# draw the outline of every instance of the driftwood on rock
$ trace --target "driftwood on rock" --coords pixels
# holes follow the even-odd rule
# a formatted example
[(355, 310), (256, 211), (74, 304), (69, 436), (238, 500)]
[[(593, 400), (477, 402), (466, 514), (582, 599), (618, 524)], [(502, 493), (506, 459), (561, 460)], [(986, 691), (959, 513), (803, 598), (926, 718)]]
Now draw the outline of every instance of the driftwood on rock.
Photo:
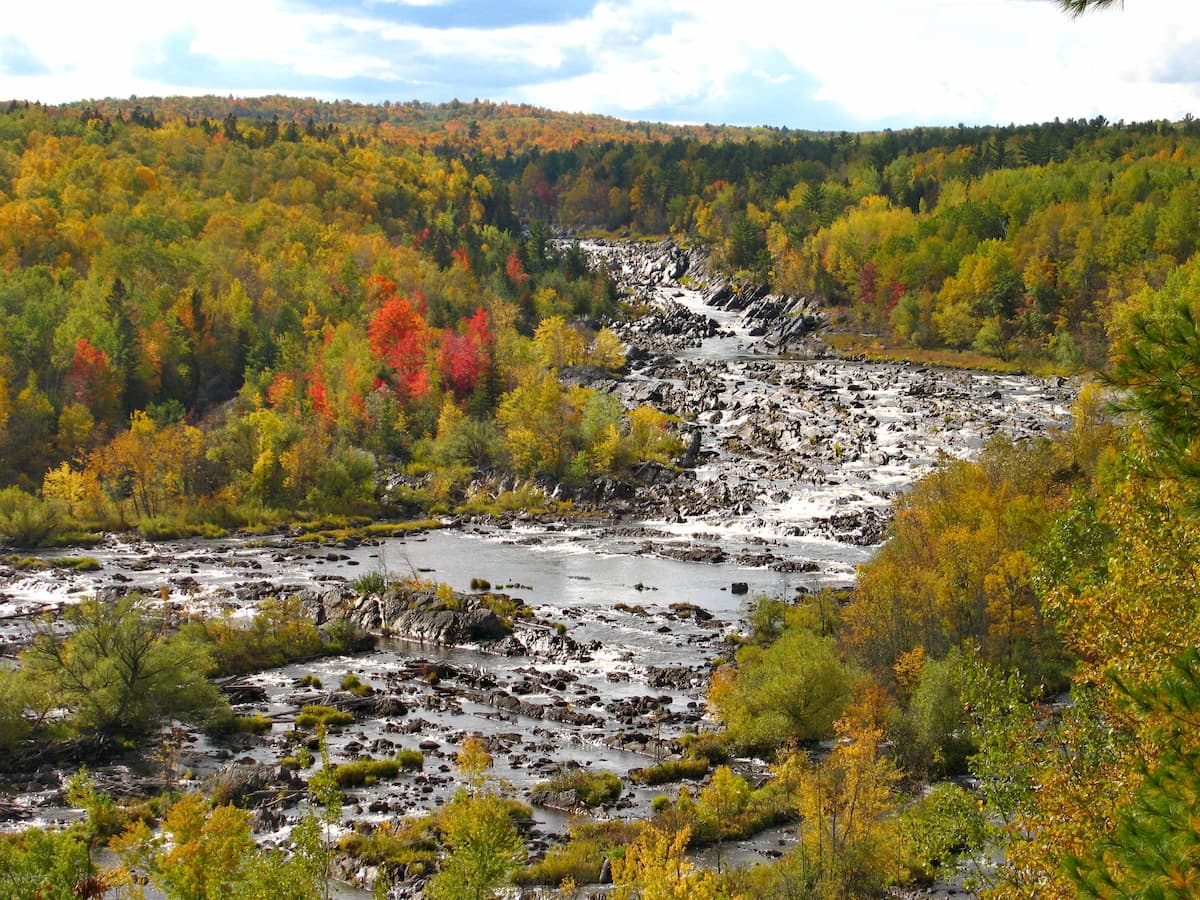
[(7, 753), (0, 753), (0, 771), (15, 772), (28, 772), (44, 765), (56, 765), (98, 762), (110, 758), (117, 750), (115, 743), (105, 735), (96, 735), (62, 741), (40, 742), (33, 746), (17, 748)]

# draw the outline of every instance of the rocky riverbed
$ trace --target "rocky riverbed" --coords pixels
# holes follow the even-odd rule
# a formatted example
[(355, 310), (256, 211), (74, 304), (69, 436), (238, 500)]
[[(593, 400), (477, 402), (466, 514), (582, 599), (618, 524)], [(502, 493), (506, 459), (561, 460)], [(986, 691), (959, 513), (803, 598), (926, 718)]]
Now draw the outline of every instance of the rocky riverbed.
[[(664, 243), (590, 242), (583, 245), (594, 264), (606, 266), (647, 314), (619, 328), (630, 348), (631, 375), (611, 387), (626, 404), (649, 403), (679, 418), (688, 449), (685, 469), (677, 472), (648, 467), (632, 490), (604, 484), (611, 509), (628, 516), (657, 522), (646, 546), (652, 552), (685, 552), (696, 558), (734, 558), (751, 565), (796, 566), (795, 553), (777, 552), (771, 547), (811, 541), (827, 545), (873, 547), (882, 540), (893, 498), (944, 456), (965, 456), (999, 434), (1021, 440), (1067, 425), (1076, 387), (1070, 381), (841, 359), (818, 339), (827, 318), (813, 299), (774, 295), (759, 287), (737, 287), (710, 272), (704, 256)], [(832, 579), (848, 580), (859, 557), (847, 560), (823, 559), (819, 565)]]
[[(250, 799), (266, 840), (283, 838), (303, 793), (303, 774), (279, 764), (296, 750), (292, 726), (301, 707), (315, 703), (347, 710), (356, 720), (329, 737), (334, 762), (420, 749), (423, 769), (349, 791), (343, 826), (360, 827), (431, 808), (452, 794), (454, 750), (468, 734), (481, 734), (517, 796), (528, 801), (537, 783), (576, 766), (621, 775), (623, 795), (600, 816), (646, 814), (654, 791), (634, 786), (629, 773), (677, 751), (679, 735), (705, 727), (703, 698), (711, 663), (738, 622), (746, 597), (760, 593), (791, 597), (828, 585), (846, 585), (884, 537), (891, 500), (942, 457), (970, 454), (995, 435), (1030, 437), (1067, 424), (1074, 386), (1067, 382), (838, 359), (816, 337), (825, 320), (817, 302), (734, 286), (709, 271), (702, 257), (670, 244), (587, 243), (594, 264), (607, 266), (645, 314), (618, 329), (630, 348), (630, 371), (620, 380), (582, 371), (569, 376), (613, 392), (627, 404), (650, 403), (677, 417), (686, 450), (679, 467), (645, 466), (625, 480), (603, 479), (583, 488), (547, 487), (602, 515), (587, 522), (454, 522), (450, 528), (399, 538), (350, 539), (322, 547), (286, 536), (152, 545), (114, 537), (85, 552), (101, 564), (96, 572), (0, 569), (0, 641), (10, 655), (23, 643), (32, 617), (101, 590), (141, 590), (187, 611), (248, 615), (265, 596), (300, 593), (315, 620), (345, 618), (379, 636), (374, 650), (281, 667), (226, 685), (241, 711), (267, 713), (274, 723), (267, 735), (217, 742), (186, 732), (169, 768), (125, 758), (97, 770), (103, 786), (127, 790), (169, 781), (199, 787), (223, 782)], [(64, 817), (60, 784), (70, 765), (49, 759), (33, 770), (10, 773), (0, 781), (0, 817), (11, 827)], [(466, 599), (454, 616), (436, 599), (359, 594), (352, 579), (371, 570), (443, 583), (465, 598), (480, 579), (529, 614), (504, 620)], [(563, 828), (568, 810), (536, 806), (531, 844), (535, 852)], [(362, 695), (336, 689), (347, 674), (367, 687)], [(371, 872), (354, 870), (347, 876), (369, 883)], [(774, 848), (751, 842), (750, 855)]]

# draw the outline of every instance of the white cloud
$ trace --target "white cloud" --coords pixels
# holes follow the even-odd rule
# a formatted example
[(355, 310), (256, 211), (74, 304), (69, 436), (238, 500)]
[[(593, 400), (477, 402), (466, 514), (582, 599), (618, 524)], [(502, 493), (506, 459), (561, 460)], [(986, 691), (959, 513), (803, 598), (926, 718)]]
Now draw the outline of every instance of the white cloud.
[[(648, 59), (601, 57), (602, 70), (568, 85), (539, 85), (530, 95), (557, 100), (572, 96), (578, 105), (585, 96), (634, 109), (652, 108), (689, 89), (706, 88), (716, 98), (731, 80), (755, 74), (759, 57), (773, 51), (818, 82), (814, 98), (838, 104), (852, 123), (1020, 122), (1103, 113), (1110, 118), (1179, 118), (1195, 106), (1196, 92), (1192, 86), (1155, 83), (1164, 54), (1200, 38), (1200, 22), (1191, 3), (1149, 0), (1072, 20), (1051, 3), (1014, 0), (919, 0), (902, 4), (889, 0), (860, 0), (854, 4), (798, 3), (783, 5), (766, 0), (742, 0), (735, 4), (698, 0), (683, 7), (696, 18), (645, 43)], [(787, 76), (785, 72), (766, 72), (764, 84)]]
[(226, 63), (230, 72), (263, 72), (282, 84), (247, 83), (235, 92), (258, 93), (273, 89), (328, 95), (341, 82), (358, 87), (373, 82), (380, 95), (392, 85), (402, 92), (422, 84), (448, 86), (492, 99), (524, 100), (555, 108), (655, 118), (684, 107), (691, 118), (714, 121), (738, 119), (737, 104), (760, 85), (759, 102), (744, 114), (802, 128), (815, 102), (829, 104), (846, 128), (963, 122), (1023, 122), (1102, 114), (1111, 119), (1180, 118), (1196, 106), (1197, 84), (1188, 80), (1190, 47), (1200, 46), (1200, 20), (1192, 0), (1141, 0), (1072, 21), (1048, 0), (861, 0), (851, 4), (796, 0), (787, 5), (770, 0), (607, 0), (573, 21), (490, 28), (486, 23), (444, 28), (401, 24), (404, 7), (425, 6), (422, 22), (451, 0), (364, 0), (354, 14), (296, 4), (294, 0), (211, 0), (201, 5), (128, 0), (106, 4), (72, 1), (19, 5), (7, 11), (0, 33), (19, 36), (30, 54), (50, 71), (40, 75), (4, 75), (0, 94), (54, 102), (93, 96), (201, 92), (210, 85), (179, 83), (163, 55), (165, 37), (186, 35), (186, 52)]

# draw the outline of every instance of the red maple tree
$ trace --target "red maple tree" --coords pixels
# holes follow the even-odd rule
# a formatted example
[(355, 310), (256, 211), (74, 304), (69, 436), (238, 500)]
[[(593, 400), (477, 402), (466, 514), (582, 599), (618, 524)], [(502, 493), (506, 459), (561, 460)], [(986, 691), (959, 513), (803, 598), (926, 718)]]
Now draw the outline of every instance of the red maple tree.
[(78, 338), (71, 365), (65, 376), (66, 395), (71, 401), (86, 406), (97, 420), (104, 421), (115, 412), (120, 397), (120, 386), (117, 374), (111, 367), (106, 353), (90, 343), (87, 338)]
[(377, 358), (392, 370), (394, 386), (410, 398), (422, 397), (428, 390), (427, 356), (433, 336), (424, 316), (424, 299), (418, 295), (416, 303), (398, 295), (394, 283), (376, 275), (369, 282), (369, 291), (380, 298), (380, 305), (368, 327), (368, 336), (371, 348)]
[(494, 338), (489, 328), (489, 314), (484, 308), (478, 307), (472, 317), (461, 322), (457, 332), (447, 332), (443, 335), (440, 358), (440, 368), (444, 384), (451, 389), (457, 398), (461, 400), (473, 393), (480, 378), (490, 365)]

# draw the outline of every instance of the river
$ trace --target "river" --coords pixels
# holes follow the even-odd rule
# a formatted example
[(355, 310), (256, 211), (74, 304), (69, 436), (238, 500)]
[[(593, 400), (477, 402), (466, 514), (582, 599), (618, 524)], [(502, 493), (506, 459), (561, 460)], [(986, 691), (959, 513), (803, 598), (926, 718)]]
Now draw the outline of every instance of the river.
[[(178, 762), (179, 775), (192, 785), (229, 764), (274, 763), (289, 750), (290, 719), (302, 704), (321, 700), (324, 690), (298, 687), (300, 676), (314, 675), (328, 687), (349, 672), (408, 708), (405, 715), (369, 717), (329, 738), (333, 760), (420, 746), (426, 754), (425, 772), (351, 793), (344, 821), (377, 821), (428, 809), (454, 791), (453, 756), (460, 741), (471, 732), (487, 737), (499, 774), (521, 798), (539, 781), (569, 765), (627, 773), (653, 761), (671, 739), (703, 725), (703, 698), (709, 667), (754, 594), (793, 598), (826, 586), (852, 584), (855, 569), (879, 546), (891, 501), (944, 455), (969, 455), (996, 433), (1024, 438), (1067, 425), (1074, 387), (1066, 382), (891, 364), (804, 358), (763, 351), (744, 316), (707, 307), (703, 290), (641, 264), (647, 248), (592, 244), (587, 252), (668, 322), (681, 318), (699, 326), (662, 352), (662, 334), (625, 330), (624, 337), (650, 347), (623, 382), (609, 386), (628, 404), (653, 401), (699, 433), (697, 464), (665, 486), (634, 493), (626, 517), (598, 524), (463, 525), (406, 537), (314, 549), (281, 537), (149, 544), (113, 535), (97, 547), (61, 553), (93, 556), (102, 564), (97, 572), (0, 572), (0, 640), (19, 643), (32, 617), (106, 588), (138, 588), (189, 608), (245, 614), (266, 590), (324, 589), (371, 570), (429, 578), (466, 592), (472, 579), (484, 579), (532, 605), (543, 630), (563, 624), (575, 650), (518, 658), (392, 641), (368, 653), (284, 667), (252, 676), (277, 724), (266, 738), (219, 746), (190, 733)], [(11, 827), (66, 817), (54, 785), (36, 791), (12, 782), (7, 791)], [(634, 788), (627, 779), (624, 798), (608, 815), (644, 815), (655, 791)], [(538, 809), (538, 826), (545, 835), (563, 828), (564, 814)], [(262, 834), (283, 836), (288, 817), (259, 817)], [(522, 709), (497, 704), (499, 697), (520, 698)], [(744, 849), (757, 853), (774, 835)]]

